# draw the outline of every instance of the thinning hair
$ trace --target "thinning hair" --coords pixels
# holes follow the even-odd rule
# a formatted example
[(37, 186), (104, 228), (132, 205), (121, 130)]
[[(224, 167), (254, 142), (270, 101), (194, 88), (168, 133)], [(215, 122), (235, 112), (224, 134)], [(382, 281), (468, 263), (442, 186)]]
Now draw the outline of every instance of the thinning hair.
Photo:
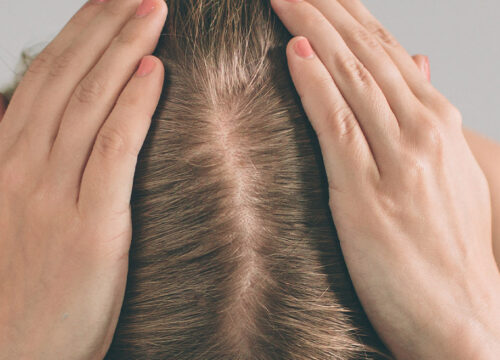
[(328, 186), (317, 138), (304, 112), (288, 71), (285, 49), (291, 36), (272, 11), (269, 0), (170, 0), (167, 23), (155, 53), (164, 62), (166, 70), (165, 87), (147, 139), (139, 158), (132, 200), (133, 236), (126, 294), (118, 325), (107, 359), (331, 359), (390, 358), (389, 354), (372, 329), (358, 301), (342, 256), (328, 204)]

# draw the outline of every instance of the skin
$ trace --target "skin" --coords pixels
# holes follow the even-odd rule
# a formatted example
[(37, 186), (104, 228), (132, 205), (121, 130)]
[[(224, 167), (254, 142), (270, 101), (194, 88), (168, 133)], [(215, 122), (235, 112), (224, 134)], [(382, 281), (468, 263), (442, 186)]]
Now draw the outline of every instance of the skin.
[[(0, 242), (0, 359), (102, 359), (109, 348), (122, 304), (126, 282), (131, 231), (130, 199), (137, 156), (145, 138), (163, 86), (164, 69), (160, 60), (152, 56), (167, 15), (167, 8), (164, 0), (154, 0), (145, 4), (152, 12), (142, 17), (134, 16), (141, 0), (111, 0), (107, 2), (89, 2), (78, 12), (50, 45), (37, 57), (20, 83), (0, 124)], [(142, 58), (144, 67), (135, 72)]]
[[(397, 359), (494, 359), (500, 352), (500, 277), (491, 246), (492, 232), (490, 191), (488, 183), (463, 134), (461, 114), (422, 74), (411, 57), (358, 0), (311, 0), (303, 1), (271, 0), (274, 10), (295, 37), (287, 46), (287, 55), (291, 74), (305, 110), (319, 138), (330, 188), (330, 207), (338, 232), (343, 254), (357, 294), (373, 326)], [(310, 58), (299, 57), (300, 48), (305, 56), (309, 41), (316, 52), (310, 51)]]
[[(472, 151), (480, 165), (489, 183), (491, 195), (493, 220), (493, 248), (497, 264), (500, 270), (500, 169), (495, 160), (500, 157), (500, 145), (478, 133), (464, 128), (464, 134)], [(430, 81), (431, 75), (429, 59), (423, 55), (416, 55), (412, 57), (424, 76)], [(8, 106), (8, 101), (3, 94), (0, 93), (0, 122)]]
[[(465, 128), (464, 127), (463, 132), (468, 144), (484, 173), (489, 184), (492, 206), (492, 240), (493, 250), (498, 267), (500, 270), (500, 168), (496, 160), (500, 157), (500, 145), (478, 133)], [(431, 75), (429, 59), (425, 56), (421, 55), (417, 55), (412, 57), (424, 76), (430, 81)]]
[[(500, 157), (500, 144), (493, 141), (474, 131), (464, 128), (463, 132), (468, 144), (484, 173), (488, 182), (490, 190), (492, 207), (492, 244), (494, 254), (498, 268), (500, 269), (500, 168), (496, 160)], [(430, 64), (428, 57), (421, 55), (415, 55), (413, 58), (416, 64), (429, 82), (431, 78)]]
[[(0, 95), (0, 225), (3, 232), (0, 241), (0, 359), (102, 359), (109, 347), (123, 300), (131, 236), (130, 199), (135, 164), (163, 85), (163, 67), (157, 58), (146, 56), (146, 65), (153, 66), (149, 75), (139, 76), (133, 74), (141, 58), (153, 51), (167, 13), (164, 1), (155, 1), (155, 10), (141, 20), (132, 16), (140, 0), (110, 0), (107, 4), (87, 3), (31, 66), (6, 111), (6, 101)], [(484, 177), (465, 143), (454, 108), (429, 85), (422, 84), (431, 77), (424, 57), (416, 56), (411, 66), (407, 55), (400, 47), (395, 60), (380, 57), (388, 69), (395, 66), (413, 81), (393, 79), (398, 86), (420, 86), (420, 96), (438, 99), (435, 104), (410, 106), (411, 110), (400, 116), (402, 138), (394, 141), (395, 117), (386, 106), (399, 101), (390, 95), (391, 83), (382, 81), (374, 59), (359, 56), (374, 79), (367, 95), (391, 121), (379, 128), (385, 117), (354, 116), (353, 111), (363, 113), (362, 101), (349, 103), (350, 128), (343, 126), (333, 108), (357, 97), (344, 88), (359, 88), (359, 74), (329, 70), (332, 65), (318, 57), (306, 61), (293, 53), (294, 38), (287, 49), (291, 71), (313, 125), (318, 132), (331, 187), (332, 212), (340, 231), (343, 251), (360, 298), (377, 330), (398, 358), (488, 358), (498, 332), (495, 325), (498, 284), (491, 252), (491, 234), (487, 230), (489, 191)], [(465, 130), (465, 135), (489, 181), (494, 210), (498, 215), (500, 172), (490, 159), (492, 153), (500, 154), (499, 146)], [(359, 45), (330, 41), (332, 28), (313, 34), (306, 28), (294, 29), (310, 37), (314, 48), (359, 53)], [(310, 1), (319, 11), (301, 13), (296, 24), (321, 24), (313, 17), (328, 13), (321, 1)], [(296, 14), (276, 0), (274, 6), (288, 23)], [(344, 24), (361, 26), (364, 19), (356, 7), (344, 7), (361, 22)], [(330, 73), (342, 74), (346, 79), (336, 87)], [(346, 12), (336, 11), (345, 18), (332, 18), (332, 23), (345, 21)], [(408, 172), (408, 163), (421, 165), (417, 171)], [(374, 177), (376, 167), (384, 170), (384, 177)], [(411, 127), (411, 120), (418, 117), (420, 127)], [(368, 146), (368, 140), (378, 152), (376, 158)], [(438, 182), (458, 191), (451, 193)], [(338, 41), (348, 37), (340, 30)], [(460, 336), (460, 344), (449, 334)], [(377, 81), (385, 83), (383, 92)], [(447, 230), (442, 224), (454, 224)], [(495, 237), (499, 234), (496, 220)]]
[(477, 133), (468, 130), (464, 130), (464, 134), (466, 139), (485, 175), (488, 181), (490, 190), (492, 203), (493, 223), (492, 235), (493, 241), (493, 249), (498, 268), (500, 269), (500, 167), (497, 160), (500, 158), (500, 145), (489, 139)]

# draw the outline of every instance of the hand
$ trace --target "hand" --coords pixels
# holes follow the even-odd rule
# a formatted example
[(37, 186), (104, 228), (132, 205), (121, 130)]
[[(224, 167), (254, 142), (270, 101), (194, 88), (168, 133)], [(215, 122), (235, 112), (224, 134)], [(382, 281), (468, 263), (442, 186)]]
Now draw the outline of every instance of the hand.
[(321, 146), (330, 189), (330, 206), (340, 239), (342, 249), (355, 289), (368, 316), (382, 339), (397, 358), (412, 359), (492, 359), (500, 353), (500, 277), (494, 261), (491, 244), (491, 209), (488, 185), (463, 136), (460, 112), (424, 78), (409, 55), (358, 0), (318, 0), (298, 1), (272, 0), (273, 8), (292, 34), (305, 36), (292, 39), (287, 48), (290, 71), (306, 112), (317, 134)]
[[(168, 12), (163, 0), (146, 0), (141, 7), (139, 0), (110, 0), (106, 2), (93, 1), (85, 4), (55, 39), (33, 62), (14, 95), (0, 124), (0, 347), (0, 359), (102, 359), (109, 347), (116, 326), (124, 295), (128, 266), (128, 254), (131, 238), (130, 198), (137, 156), (146, 135), (163, 86), (164, 69), (159, 59), (147, 55), (154, 51)], [(141, 67), (134, 73), (142, 58)]]

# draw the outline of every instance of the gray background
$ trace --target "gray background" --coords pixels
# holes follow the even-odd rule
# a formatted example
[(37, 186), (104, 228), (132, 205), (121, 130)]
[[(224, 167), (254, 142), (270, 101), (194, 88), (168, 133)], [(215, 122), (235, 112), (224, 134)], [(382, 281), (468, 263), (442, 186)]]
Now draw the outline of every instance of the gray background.
[[(364, 0), (366, 5), (412, 54), (421, 53), (430, 56), (433, 84), (462, 111), (466, 125), (500, 142), (500, 73), (498, 67), (500, 56), (500, 2), (496, 0), (418, 0)], [(0, 91), (13, 80), (22, 49), (31, 48), (35, 52), (55, 35), (76, 10), (83, 4), (83, 0), (0, 0)]]

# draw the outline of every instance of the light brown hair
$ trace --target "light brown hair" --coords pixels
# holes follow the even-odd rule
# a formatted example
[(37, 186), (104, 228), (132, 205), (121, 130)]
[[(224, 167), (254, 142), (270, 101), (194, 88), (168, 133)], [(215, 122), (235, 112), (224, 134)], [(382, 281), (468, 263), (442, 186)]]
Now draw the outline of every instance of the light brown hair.
[(165, 88), (138, 164), (132, 202), (134, 232), (130, 254), (130, 267), (125, 298), (117, 329), (107, 359), (332, 359), (390, 358), (388, 353), (371, 327), (357, 299), (342, 256), (328, 204), (328, 189), (320, 149), (314, 132), (302, 108), (288, 71), (284, 48), (291, 36), (272, 11), (269, 0), (170, 0), (168, 20), (156, 51), (166, 68)]

